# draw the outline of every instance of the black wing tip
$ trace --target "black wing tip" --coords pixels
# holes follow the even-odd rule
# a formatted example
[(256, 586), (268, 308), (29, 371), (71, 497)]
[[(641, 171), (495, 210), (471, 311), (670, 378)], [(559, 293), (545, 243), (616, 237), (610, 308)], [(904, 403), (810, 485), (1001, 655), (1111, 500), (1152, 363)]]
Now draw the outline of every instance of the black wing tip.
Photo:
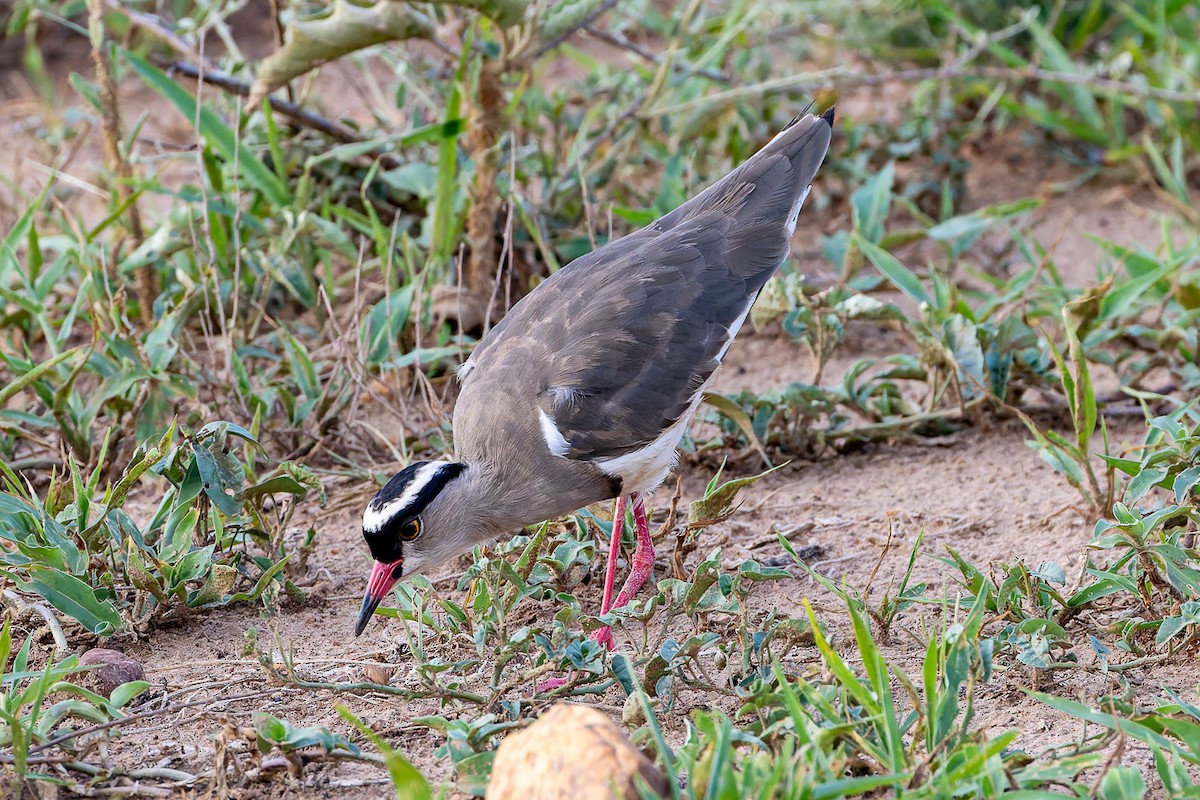
[[(788, 124), (784, 126), (783, 130), (787, 130), (796, 124), (802, 119), (807, 116), (815, 104), (815, 100), (809, 102), (802, 111), (793, 118)], [(836, 105), (832, 105), (819, 117), (832, 127), (834, 126)]]

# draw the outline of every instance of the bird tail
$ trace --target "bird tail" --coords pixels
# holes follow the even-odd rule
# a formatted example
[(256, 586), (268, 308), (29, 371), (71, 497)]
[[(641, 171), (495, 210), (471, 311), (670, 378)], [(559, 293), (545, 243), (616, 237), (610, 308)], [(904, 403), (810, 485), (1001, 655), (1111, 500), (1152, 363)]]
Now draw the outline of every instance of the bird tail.
[(781, 204), (788, 209), (786, 224), (789, 237), (794, 232), (801, 207), (811, 187), (811, 183), (823, 162), (831, 142), (835, 111), (833, 106), (821, 115), (802, 114), (796, 117), (775, 136), (769, 143), (721, 182), (734, 192), (739, 184), (751, 184), (755, 189), (748, 194), (739, 215), (748, 220), (766, 221), (778, 215)]
[(803, 114), (796, 117), (759, 151), (723, 178), (659, 221), (658, 230), (668, 230), (684, 220), (701, 213), (719, 208), (751, 224), (759, 223), (784, 222), (790, 235), (794, 231), (800, 208), (813, 180), (825, 157), (831, 141), (835, 111), (831, 108), (821, 115)]

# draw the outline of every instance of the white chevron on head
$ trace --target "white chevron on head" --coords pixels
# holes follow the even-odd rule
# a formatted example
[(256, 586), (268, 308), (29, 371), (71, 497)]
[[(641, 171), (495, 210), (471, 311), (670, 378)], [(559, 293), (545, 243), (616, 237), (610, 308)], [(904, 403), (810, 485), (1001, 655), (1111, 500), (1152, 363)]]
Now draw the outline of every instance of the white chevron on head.
[(446, 461), (430, 461), (419, 468), (400, 496), (377, 505), (375, 501), (371, 502), (364, 512), (362, 525), (364, 533), (375, 533), (381, 530), (385, 524), (415, 500), (423, 488), (443, 470), (454, 465)]

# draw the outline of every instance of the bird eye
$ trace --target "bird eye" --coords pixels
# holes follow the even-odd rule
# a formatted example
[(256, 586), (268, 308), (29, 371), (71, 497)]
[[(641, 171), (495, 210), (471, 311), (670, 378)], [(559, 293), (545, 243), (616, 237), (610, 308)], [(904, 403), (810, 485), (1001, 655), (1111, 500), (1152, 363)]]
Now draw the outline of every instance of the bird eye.
[(422, 528), (421, 520), (418, 516), (406, 523), (401, 529), (399, 535), (401, 540), (406, 541), (411, 541), (415, 539), (420, 535)]

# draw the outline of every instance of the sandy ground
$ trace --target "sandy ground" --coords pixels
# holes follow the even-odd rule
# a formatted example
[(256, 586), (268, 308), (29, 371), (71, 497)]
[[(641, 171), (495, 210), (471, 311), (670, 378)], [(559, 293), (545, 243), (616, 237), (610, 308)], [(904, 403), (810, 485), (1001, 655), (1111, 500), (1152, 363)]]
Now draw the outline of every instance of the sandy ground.
[[(1014, 422), (993, 423), (930, 442), (872, 445), (846, 455), (796, 462), (745, 491), (743, 508), (731, 519), (705, 530), (689, 564), (719, 544), (728, 562), (781, 556), (774, 532), (792, 529), (792, 543), (819, 545), (822, 554), (814, 564), (822, 573), (862, 590), (875, 572), (870, 597), (877, 597), (900, 578), (918, 532), (924, 530), (924, 555), (917, 563), (916, 578), (932, 583), (931, 595), (951, 598), (963, 592), (952, 571), (933, 557), (952, 547), (976, 564), (1056, 561), (1071, 578), (1079, 572), (1091, 526), (1073, 509), (1078, 496), (1025, 445), (1026, 430)], [(303, 678), (339, 682), (360, 680), (363, 664), (383, 662), (396, 667), (395, 686), (414, 683), (400, 624), (377, 621), (360, 640), (351, 633), (369, 565), (357, 522), (372, 487), (331, 478), (332, 511), (305, 507), (295, 524), (318, 529), (306, 601), (268, 609), (246, 606), (196, 614), (180, 626), (154, 631), (147, 640), (118, 637), (107, 644), (141, 660), (157, 692), (175, 702), (256, 692), (258, 696), (198, 711), (191, 709), (129, 729), (107, 746), (113, 762), (129, 767), (150, 763), (198, 772), (209, 770), (224, 727), (250, 725), (255, 711), (265, 710), (296, 725), (326, 725), (345, 735), (351, 731), (333, 710), (342, 701), (436, 781), (448, 778), (449, 761), (434, 754), (443, 738), (410, 721), (421, 714), (455, 714), (435, 701), (407, 701), (378, 696), (340, 695), (272, 685), (246, 647), (249, 629), (265, 649), (291, 650)], [(1065, 195), (1053, 187), (1072, 176), (1068, 168), (1012, 138), (979, 146), (968, 186), (968, 204), (976, 207), (1038, 194), (1047, 200), (1033, 227), (1073, 284), (1087, 284), (1095, 274), (1099, 250), (1086, 234), (1152, 246), (1158, 239), (1157, 202), (1149, 192), (1097, 181)], [(1038, 676), (1011, 666), (980, 691), (977, 721), (992, 733), (1019, 727), (1019, 745), (1032, 749), (1076, 738), (1081, 726), (1028, 697), (1022, 690), (1036, 686), (1065, 696), (1094, 697), (1118, 688), (1112, 678), (1083, 670)], [(56, 122), (17, 71), (0, 74), (0, 129), (11, 144), (0, 155), (0, 227), (12, 223), (26, 196), (43, 185), (50, 159), (45, 138)], [(731, 349), (718, 388), (762, 390), (811, 377), (813, 367), (804, 349), (771, 330), (743, 336)], [(238, 797), (319, 797), (339, 788), (348, 797), (381, 796), (382, 773), (358, 764), (312, 765), (299, 780), (282, 774), (262, 783), (235, 786)], [(808, 578), (767, 585), (756, 601), (785, 615), (801, 615), (800, 598), (809, 598), (848, 657), (853, 657), (852, 640), (841, 603)], [(99, 142), (93, 129), (57, 167), (76, 180), (62, 199), (85, 215), (94, 214)], [(922, 654), (917, 642), (923, 624), (936, 625), (936, 610), (925, 605), (901, 614), (884, 653), (908, 671), (918, 671)], [(853, 327), (826, 380), (856, 357), (894, 352), (906, 346), (892, 329), (869, 324)], [(1189, 661), (1126, 673), (1141, 698), (1154, 698), (1163, 684), (1191, 695), (1200, 670)], [(142, 134), (147, 140), (192, 141), (191, 128), (173, 113), (150, 115)], [(712, 472), (685, 459), (682, 470), (685, 499), (696, 496)], [(143, 88), (131, 83), (124, 98), (131, 108), (156, 108), (157, 101)], [(799, 669), (818, 661), (815, 648), (794, 649), (788, 666)], [(688, 706), (681, 701), (665, 724), (677, 740)], [(846, 208), (834, 208), (817, 223), (830, 230), (846, 223)], [(1137, 440), (1140, 424), (1119, 423), (1118, 440)], [(802, 261), (817, 248), (801, 234), (794, 249)], [(230, 743), (234, 762), (248, 764), (244, 744)], [(1125, 763), (1147, 765), (1146, 754), (1130, 747)], [(597, 701), (610, 710), (620, 708), (617, 691)], [(154, 497), (133, 498), (131, 507), (148, 507)], [(386, 416), (387, 410), (366, 406), (362, 413)], [(595, 584), (581, 594), (597, 604)], [(666, 575), (667, 556), (661, 555), (657, 574)], [(462, 600), (451, 587), (444, 594)]]

